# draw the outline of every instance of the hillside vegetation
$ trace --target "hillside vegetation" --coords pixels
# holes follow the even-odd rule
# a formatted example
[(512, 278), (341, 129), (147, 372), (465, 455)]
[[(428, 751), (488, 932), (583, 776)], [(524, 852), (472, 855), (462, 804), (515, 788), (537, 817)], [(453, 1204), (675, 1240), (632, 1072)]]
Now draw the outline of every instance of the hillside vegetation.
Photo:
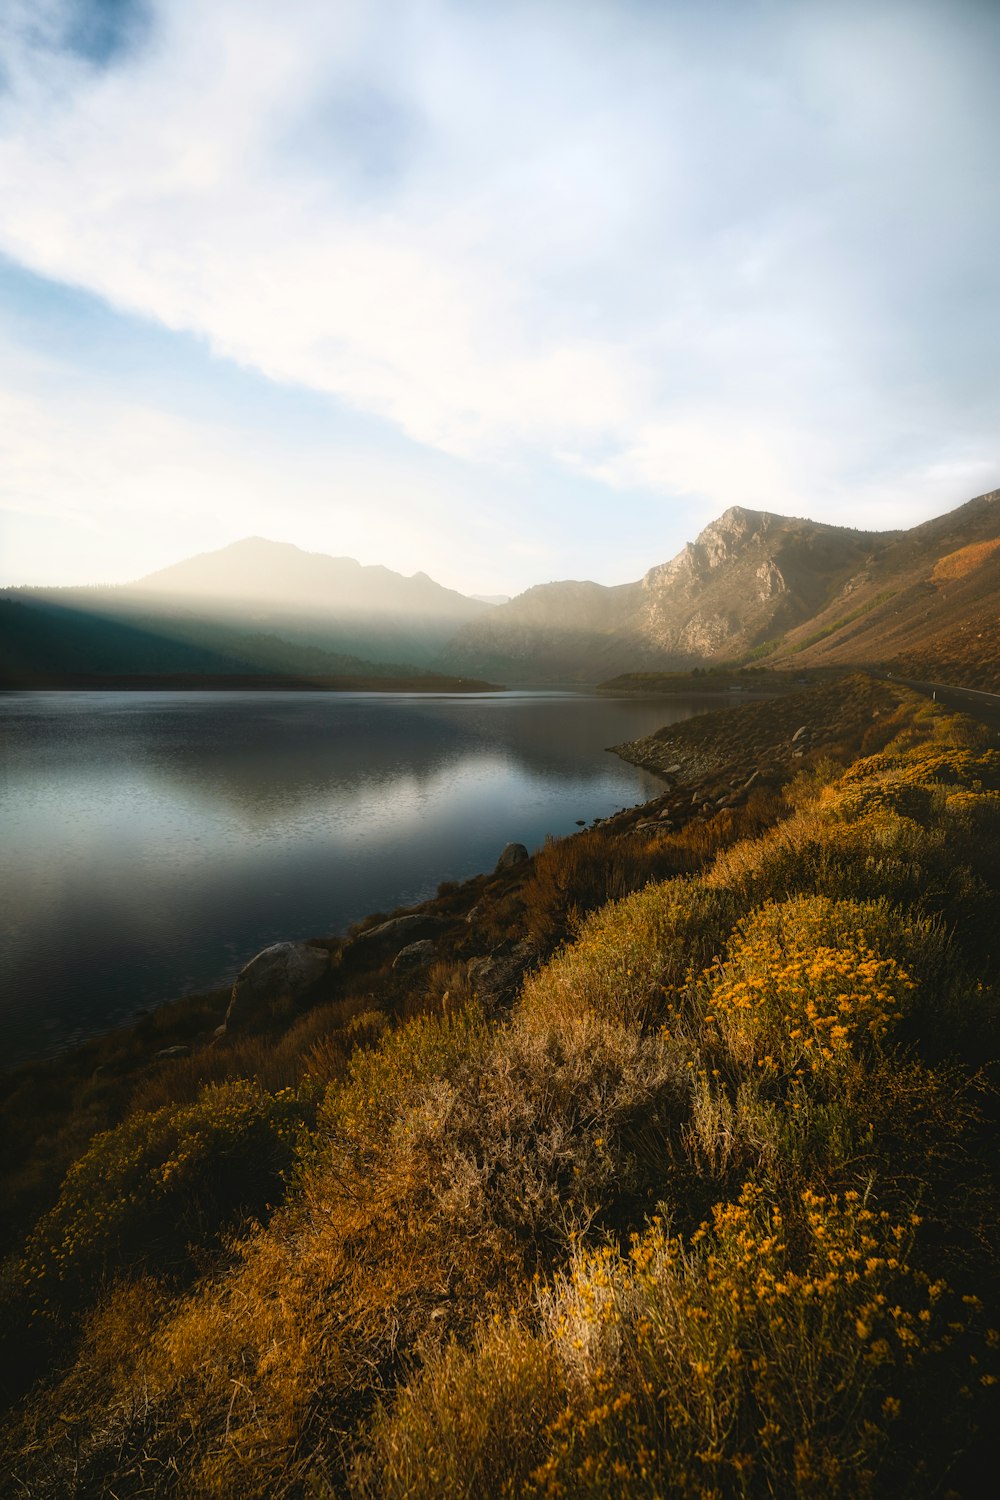
[[(1000, 752), (990, 731), (891, 686), (851, 679), (823, 691), (827, 734), (727, 807), (707, 803), (681, 828), (614, 822), (546, 848), (527, 868), (441, 896), (469, 938), (455, 939), (455, 960), (414, 981), (355, 971), (345, 949), (341, 995), (257, 1050), (204, 1050), (134, 1093), (116, 1125), (91, 1137), (6, 1266), (7, 1367), (22, 1378), (5, 1427), (5, 1462), (23, 1495), (227, 1497), (656, 1496), (982, 1496), (994, 1473), (1000, 1347), (996, 1076), (1000, 966)], [(458, 962), (466, 941), (530, 963), (522, 981), (494, 984), (499, 958)]]

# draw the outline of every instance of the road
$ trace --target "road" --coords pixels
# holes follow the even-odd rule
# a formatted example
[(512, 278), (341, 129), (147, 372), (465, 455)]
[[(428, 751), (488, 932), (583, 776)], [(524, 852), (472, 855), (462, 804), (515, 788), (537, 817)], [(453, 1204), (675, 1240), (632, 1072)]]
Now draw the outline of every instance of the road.
[(966, 713), (993, 727), (1000, 729), (1000, 695), (946, 684), (934, 683), (892, 677), (887, 680), (896, 682), (932, 697), (947, 708)]

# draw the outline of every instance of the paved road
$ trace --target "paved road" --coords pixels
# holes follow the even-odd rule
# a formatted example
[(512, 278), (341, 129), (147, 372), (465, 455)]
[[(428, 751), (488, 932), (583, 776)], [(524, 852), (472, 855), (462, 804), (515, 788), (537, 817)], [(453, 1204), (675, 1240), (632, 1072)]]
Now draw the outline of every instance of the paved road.
[(923, 682), (893, 677), (889, 679), (933, 697), (945, 707), (968, 714), (993, 727), (1000, 728), (1000, 695), (946, 684)]

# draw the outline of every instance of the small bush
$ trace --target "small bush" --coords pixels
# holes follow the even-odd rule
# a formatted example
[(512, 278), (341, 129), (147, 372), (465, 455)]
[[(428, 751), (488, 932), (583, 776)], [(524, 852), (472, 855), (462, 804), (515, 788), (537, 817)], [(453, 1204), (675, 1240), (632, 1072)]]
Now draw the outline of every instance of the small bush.
[(854, 1057), (876, 1052), (910, 1012), (921, 983), (938, 997), (937, 987), (947, 970), (947, 944), (939, 925), (910, 921), (884, 901), (863, 903), (804, 896), (764, 905), (741, 923), (729, 946), (725, 962), (707, 983), (705, 1025), (718, 1030), (739, 1065), (800, 1077), (806, 1070), (836, 1068)]
[(706, 965), (721, 949), (740, 908), (725, 889), (711, 889), (695, 878), (654, 886), (606, 907), (587, 921), (575, 942), (526, 983), (518, 1011), (525, 1026), (567, 1033), (588, 1018), (597, 1018), (615, 1025), (642, 1030), (663, 1019), (672, 996), (684, 984), (692, 969)]
[(357, 1467), (351, 1492), (368, 1500), (453, 1497), (457, 1500), (479, 1500), (486, 1496), (515, 1498), (526, 1493), (531, 1475), (545, 1456), (545, 1432), (566, 1400), (562, 1369), (550, 1345), (515, 1324), (488, 1327), (468, 1353), (454, 1346), (430, 1358), (417, 1379), (401, 1393), (392, 1409), (382, 1409), (372, 1431), (371, 1447)]
[(54, 1208), (41, 1219), (25, 1247), (24, 1274), (41, 1307), (82, 1305), (95, 1297), (105, 1279), (127, 1268), (179, 1271), (196, 1265), (198, 1251), (216, 1243), (223, 1230), (246, 1217), (261, 1217), (281, 1198), (309, 1106), (289, 1090), (274, 1096), (247, 1082), (207, 1088), (195, 1104), (133, 1116), (118, 1127), (97, 1137), (68, 1174)]

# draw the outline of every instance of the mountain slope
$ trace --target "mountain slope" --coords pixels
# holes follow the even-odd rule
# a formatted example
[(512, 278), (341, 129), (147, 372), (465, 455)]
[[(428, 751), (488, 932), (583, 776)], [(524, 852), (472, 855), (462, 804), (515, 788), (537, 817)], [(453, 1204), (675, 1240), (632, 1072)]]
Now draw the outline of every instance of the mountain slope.
[(364, 567), (353, 559), (306, 553), (291, 545), (251, 537), (220, 550), (188, 559), (123, 587), (75, 589), (10, 589), (0, 593), (4, 644), (0, 652), (0, 666), (7, 681), (27, 681), (75, 672), (122, 673), (211, 673), (372, 674), (382, 668), (398, 673), (402, 662), (418, 669), (429, 665), (460, 624), (490, 610), (489, 606), (442, 587), (421, 572), (408, 578), (383, 567)]
[(636, 628), (641, 600), (640, 584), (606, 587), (589, 581), (563, 581), (534, 586), (508, 603), (493, 607), (487, 615), (461, 628), (448, 644), (439, 660), (443, 670), (452, 671), (454, 662), (504, 662), (506, 677), (522, 682), (592, 681), (616, 669), (621, 658), (633, 662), (645, 648)]
[(743, 656), (766, 640), (812, 618), (872, 556), (898, 535), (865, 533), (733, 506), (669, 562), (650, 569), (640, 581), (610, 588), (592, 583), (553, 583), (533, 588), (456, 633), (441, 660), (451, 670), (487, 670), (528, 680), (558, 677), (591, 681), (618, 671), (685, 667)]
[(0, 686), (41, 686), (74, 677), (249, 676), (273, 674), (297, 677), (406, 675), (419, 669), (396, 664), (378, 663), (352, 655), (330, 651), (265, 632), (241, 632), (220, 623), (174, 616), (103, 613), (92, 609), (84, 591), (66, 590), (60, 599), (0, 597)]
[(998, 682), (1000, 655), (1000, 493), (983, 495), (946, 515), (904, 532), (864, 532), (732, 506), (670, 561), (650, 569), (640, 581), (611, 588), (591, 583), (553, 583), (534, 588), (458, 630), (440, 659), (444, 668), (528, 682), (561, 680), (585, 683), (627, 672), (668, 670), (765, 660), (774, 667), (885, 664), (906, 673), (988, 686)]
[(814, 666), (878, 662), (908, 675), (989, 687), (1000, 685), (1000, 494), (999, 490), (982, 495), (953, 511), (901, 534), (846, 583), (837, 596), (807, 624), (787, 634), (767, 660), (771, 666), (794, 657), (796, 664)]

